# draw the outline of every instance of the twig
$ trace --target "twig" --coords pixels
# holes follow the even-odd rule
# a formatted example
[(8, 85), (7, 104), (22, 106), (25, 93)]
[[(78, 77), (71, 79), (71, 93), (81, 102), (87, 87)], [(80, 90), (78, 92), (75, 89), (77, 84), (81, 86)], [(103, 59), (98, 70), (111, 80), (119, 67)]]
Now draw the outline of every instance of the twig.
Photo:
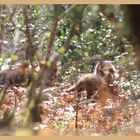
[(35, 54), (35, 49), (33, 45), (30, 33), (29, 23), (28, 18), (26, 7), (24, 7), (23, 10), (23, 14), (24, 18), (25, 28), (27, 39), (28, 44), (26, 50), (26, 59), (29, 59), (32, 63), (32, 60)]
[(49, 58), (51, 54), (52, 46), (53, 48), (53, 43), (55, 39), (56, 33), (57, 28), (58, 18), (56, 17), (53, 22), (52, 27), (50, 38), (47, 49), (46, 59), (45, 57), (46, 61), (49, 59)]
[[(78, 117), (79, 105), (79, 97), (77, 95), (76, 100), (76, 110), (75, 123), (75, 129), (78, 129)], [(78, 93), (75, 94), (78, 95)]]
[(75, 5), (70, 6), (64, 13), (62, 13), (58, 18), (59, 20), (63, 17), (65, 16), (70, 12), (77, 6)]
[(70, 11), (74, 9), (76, 5), (73, 5), (69, 8), (63, 13), (59, 16), (54, 18), (54, 23), (53, 21), (52, 28), (50, 38), (47, 49), (46, 60), (46, 62), (49, 58), (51, 54), (52, 46), (53, 48), (53, 43), (55, 39), (57, 27), (58, 21), (63, 17), (67, 15)]

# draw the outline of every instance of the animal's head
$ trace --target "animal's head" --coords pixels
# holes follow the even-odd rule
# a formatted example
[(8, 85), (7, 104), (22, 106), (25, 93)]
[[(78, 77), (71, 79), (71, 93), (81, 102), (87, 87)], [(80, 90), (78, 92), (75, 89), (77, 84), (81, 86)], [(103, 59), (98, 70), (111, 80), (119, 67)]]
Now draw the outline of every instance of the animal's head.
[(114, 64), (110, 61), (101, 61), (96, 65), (95, 70), (95, 74), (99, 75), (104, 78), (105, 78), (105, 79), (109, 84), (114, 82), (116, 78), (117, 79), (119, 76), (119, 74), (118, 74)]

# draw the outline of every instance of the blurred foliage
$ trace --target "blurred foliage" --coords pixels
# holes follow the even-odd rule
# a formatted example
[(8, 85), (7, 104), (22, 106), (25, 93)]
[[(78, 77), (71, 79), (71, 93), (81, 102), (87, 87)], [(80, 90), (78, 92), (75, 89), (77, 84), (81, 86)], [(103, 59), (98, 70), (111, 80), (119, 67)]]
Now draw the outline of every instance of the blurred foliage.
[[(75, 30), (75, 35), (71, 42), (71, 46), (70, 50), (66, 53), (62, 62), (62, 67), (67, 62), (74, 61), (79, 59), (84, 61), (85, 58), (92, 57), (98, 55), (98, 54), (102, 56), (105, 55), (104, 59), (113, 60), (115, 59), (115, 56), (127, 51), (127, 49), (131, 49), (131, 45), (118, 31), (115, 25), (120, 26), (123, 24), (122, 18), (123, 19), (122, 11), (120, 10), (120, 6), (114, 5), (116, 6), (108, 6), (108, 9), (113, 11), (113, 13), (119, 18), (119, 22), (114, 24), (105, 17), (101, 12), (98, 5), (88, 5), (84, 13), (84, 15), (79, 22)], [(2, 39), (1, 41), (2, 45), (1, 49), (5, 50), (6, 56), (4, 57), (10, 57), (11, 52), (17, 52), (19, 49), (22, 50), (22, 48), (26, 47), (26, 38), (24, 30), (25, 30), (23, 19), (22, 5), (8, 5), (10, 6), (1, 5), (1, 16), (0, 14), (2, 20), (1, 25), (4, 29), (2, 32)], [(46, 51), (50, 33), (50, 28), (54, 17), (53, 12), (53, 5), (28, 5), (28, 11), (29, 25), (32, 37), (33, 43), (37, 49), (37, 54), (41, 60), (42, 59)], [(77, 12), (73, 10), (69, 15), (61, 18), (58, 25), (57, 30), (57, 34), (53, 51), (55, 51), (62, 46), (66, 38), (69, 31), (69, 28), (71, 24), (71, 20), (73, 20), (73, 11)], [(59, 5), (58, 7), (57, 14), (62, 13), (69, 8), (69, 5)], [(83, 72), (87, 70), (91, 71), (90, 65), (82, 66), (78, 68), (83, 70), (81, 71)], [(14, 14), (9, 12), (13, 10)], [(77, 10), (81, 7), (77, 7)], [(64, 72), (66, 71), (64, 67)], [(14, 55), (14, 59), (16, 58)], [(18, 39), (15, 38), (18, 37)]]
[[(75, 34), (71, 41), (70, 48), (59, 63), (59, 67), (61, 75), (60, 80), (66, 80), (70, 79), (71, 83), (76, 77), (77, 73), (82, 73), (93, 72), (94, 67), (96, 63), (100, 60), (110, 60), (115, 61), (116, 64), (121, 67), (125, 67), (129, 71), (135, 70), (134, 59), (135, 61), (132, 45), (129, 41), (127, 37), (127, 29), (124, 22), (124, 17), (122, 9), (119, 5), (87, 5), (83, 16), (79, 14), (81, 17), (76, 26), (75, 30)], [(7, 60), (11, 60), (12, 64), (16, 62), (21, 62), (25, 60), (25, 50), (27, 46), (27, 39), (25, 31), (25, 26), (24, 22), (23, 9), (26, 6), (29, 23), (30, 34), (32, 38), (32, 42), (36, 50), (34, 62), (44, 59), (47, 49), (50, 36), (52, 22), (55, 17), (59, 16), (69, 9), (71, 5), (57, 5), (55, 9), (53, 5), (0, 5), (0, 10), (1, 14), (0, 15), (1, 23), (0, 21), (1, 29), (1, 33), (2, 37), (0, 41), (1, 45), (1, 57), (0, 66), (6, 67)], [(58, 23), (56, 35), (52, 53), (55, 53), (64, 43), (66, 39), (69, 32), (72, 21), (79, 19), (74, 16), (82, 7), (81, 5), (77, 5), (76, 8), (72, 9), (69, 13), (61, 17)], [(7, 63), (10, 64), (10, 62)]]

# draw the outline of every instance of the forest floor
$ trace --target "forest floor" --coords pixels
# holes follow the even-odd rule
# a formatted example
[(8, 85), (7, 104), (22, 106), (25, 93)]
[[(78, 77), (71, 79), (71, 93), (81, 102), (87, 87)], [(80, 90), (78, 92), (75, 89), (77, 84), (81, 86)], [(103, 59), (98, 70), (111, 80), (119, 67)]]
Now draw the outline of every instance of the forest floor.
[[(78, 106), (77, 107), (76, 92), (66, 93), (66, 87), (71, 85), (67, 83), (63, 83), (58, 86), (51, 87), (43, 90), (43, 100), (41, 103), (42, 113), (41, 117), (43, 122), (39, 123), (36, 123), (34, 127), (34, 135), (44, 135), (49, 136), (47, 135), (71, 136), (75, 135), (84, 136), (91, 136), (114, 135), (140, 135), (140, 100), (132, 100), (123, 92), (115, 96), (115, 100), (108, 100), (106, 104), (102, 105), (99, 101), (92, 103), (87, 102), (86, 97), (86, 92), (81, 93), (81, 97), (80, 97)], [(0, 113), (1, 119), (6, 109), (11, 110), (15, 108), (15, 102), (16, 104), (16, 109), (14, 119), (14, 125), (18, 127), (21, 125), (24, 119), (27, 100), (27, 89), (22, 87), (14, 87), (15, 90), (9, 89), (7, 90), (7, 94), (3, 104), (0, 109)], [(18, 135), (22, 135), (23, 131)], [(13, 135), (17, 135), (19, 134), (15, 134)]]

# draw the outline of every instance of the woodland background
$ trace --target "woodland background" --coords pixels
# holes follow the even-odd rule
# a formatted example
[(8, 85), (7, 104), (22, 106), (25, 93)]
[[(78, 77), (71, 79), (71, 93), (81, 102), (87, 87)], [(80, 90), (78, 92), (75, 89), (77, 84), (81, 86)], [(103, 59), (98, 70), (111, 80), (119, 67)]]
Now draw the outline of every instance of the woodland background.
[[(35, 86), (29, 87), (19, 87), (7, 88), (4, 95), (1, 89), (0, 102), (0, 135), (7, 135), (84, 135), (140, 135), (140, 104), (139, 100), (140, 96), (140, 77), (139, 73), (140, 67), (140, 58), (139, 35), (140, 9), (139, 5), (129, 6), (125, 5), (45, 5), (0, 5), (0, 67), (1, 71), (11, 68), (20, 63), (27, 62), (32, 66), (36, 66), (43, 61), (46, 61), (50, 68), (44, 70), (46, 75), (46, 78), (49, 82), (49, 75), (54, 74), (52, 73), (53, 64), (56, 64), (58, 70), (57, 75), (51, 87), (39, 88)], [(74, 93), (68, 93), (64, 90), (73, 83), (83, 74), (93, 72), (95, 65), (101, 60), (108, 60), (113, 61), (118, 69), (122, 67), (125, 71), (125, 74), (120, 79), (119, 85), (123, 91), (118, 97), (117, 101), (108, 103), (108, 105), (103, 107), (98, 103), (94, 103), (86, 104), (84, 94), (81, 98), (78, 113), (78, 123), (76, 119), (76, 103)], [(77, 122), (78, 127), (75, 126)]]

